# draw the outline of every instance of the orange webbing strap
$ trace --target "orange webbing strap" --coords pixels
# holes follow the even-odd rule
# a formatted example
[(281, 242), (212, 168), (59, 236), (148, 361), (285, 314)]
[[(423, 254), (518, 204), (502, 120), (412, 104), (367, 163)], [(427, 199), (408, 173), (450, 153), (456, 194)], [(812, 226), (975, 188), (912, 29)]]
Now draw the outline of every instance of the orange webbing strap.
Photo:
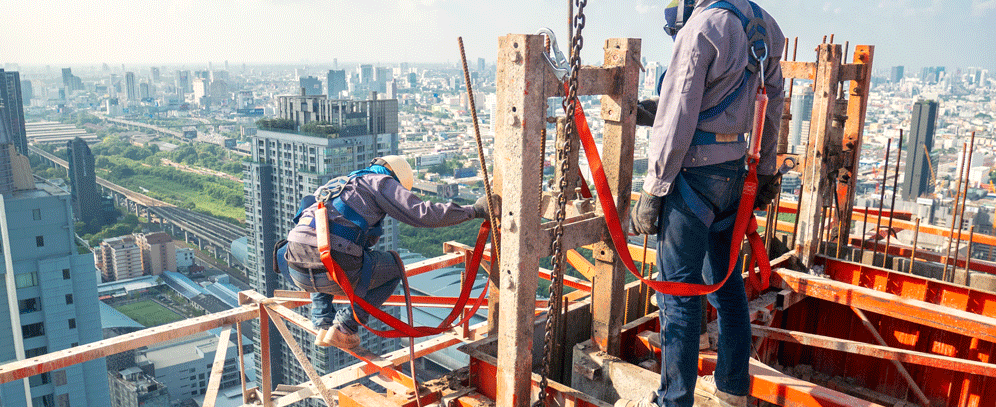
[(745, 235), (748, 235), (754, 261), (760, 265), (762, 281), (757, 281), (757, 276), (751, 275), (751, 285), (766, 288), (770, 269), (769, 259), (757, 231), (758, 226), (753, 214), (753, 205), (757, 191), (756, 160), (748, 159), (748, 170), (732, 236), (728, 272), (723, 280), (711, 285), (649, 280), (640, 275), (629, 253), (626, 234), (623, 230), (599, 154), (580, 103), (575, 103), (576, 108), (573, 114), (576, 125), (585, 153), (615, 250), (626, 267), (635, 277), (656, 291), (665, 294), (683, 296), (696, 296), (714, 292), (722, 286), (732, 273), (739, 258), (740, 247)]
[(315, 214), (316, 226), (316, 233), (322, 262), (329, 274), (329, 278), (337, 284), (343, 290), (353, 306), (359, 306), (371, 316), (380, 320), (393, 329), (387, 330), (380, 330), (372, 329), (356, 317), (354, 308), (354, 318), (371, 332), (378, 336), (391, 338), (400, 337), (422, 337), (439, 334), (452, 328), (463, 324), (474, 315), (483, 303), (487, 295), (487, 286), (483, 289), (479, 297), (469, 312), (465, 313), (462, 320), (454, 322), (462, 313), (472, 291), (483, 255), (484, 247), (490, 232), (490, 223), (486, 221), (482, 223), (471, 259), (466, 265), (465, 276), (463, 280), (460, 295), (450, 314), (436, 327), (416, 326), (406, 323), (374, 306), (356, 295), (346, 274), (331, 256), (327, 214), (324, 202), (320, 202)]

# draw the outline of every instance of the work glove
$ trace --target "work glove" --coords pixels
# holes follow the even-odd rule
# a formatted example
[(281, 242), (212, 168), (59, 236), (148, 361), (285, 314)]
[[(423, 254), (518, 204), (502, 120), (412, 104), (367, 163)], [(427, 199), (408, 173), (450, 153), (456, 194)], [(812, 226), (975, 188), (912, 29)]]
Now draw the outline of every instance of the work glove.
[(642, 126), (647, 126), (651, 127), (653, 126), (656, 114), (658, 102), (658, 98), (653, 98), (638, 102), (636, 124)]
[[(488, 202), (487, 196), (482, 196), (473, 204), (474, 214), (474, 218), (485, 219), (489, 219)], [(501, 210), (501, 197), (496, 194), (492, 194), (492, 202), (494, 206), (496, 217), (500, 218)]]
[(653, 235), (658, 233), (658, 226), (657, 224), (663, 201), (663, 197), (654, 196), (642, 190), (640, 197), (631, 211), (630, 218), (631, 228), (638, 234)]
[(771, 201), (779, 194), (780, 185), (778, 185), (778, 180), (779, 176), (776, 174), (774, 175), (757, 175), (758, 183), (757, 193), (755, 197), (754, 206), (755, 209), (762, 209), (768, 206)]

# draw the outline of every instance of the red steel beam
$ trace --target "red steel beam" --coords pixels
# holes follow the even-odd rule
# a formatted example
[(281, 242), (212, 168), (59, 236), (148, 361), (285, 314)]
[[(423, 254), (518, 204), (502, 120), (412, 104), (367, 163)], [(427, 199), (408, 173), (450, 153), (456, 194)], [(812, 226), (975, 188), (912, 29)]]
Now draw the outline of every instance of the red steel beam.
[(889, 360), (894, 360), (902, 362), (991, 377), (996, 377), (996, 364), (987, 363), (902, 349), (807, 333), (767, 327), (752, 324), (753, 336), (758, 337), (799, 344)]
[[(985, 272), (989, 274), (996, 274), (996, 263), (972, 259), (970, 270)], [(917, 260), (935, 262), (940, 263), (944, 263), (944, 256), (934, 252), (921, 249), (917, 249), (915, 255)], [(908, 258), (914, 254), (912, 248), (893, 245), (887, 248), (890, 255)], [(878, 242), (872, 242), (868, 241), (864, 242), (865, 250), (872, 250), (877, 247), (878, 252), (885, 252), (885, 244)], [(853, 236), (850, 240), (850, 245), (854, 247), (860, 247), (862, 243), (861, 239)], [(965, 266), (966, 262), (964, 258), (957, 259), (957, 267), (961, 268)], [(977, 232), (973, 237), (973, 243), (980, 243), (974, 238), (980, 235)], [(950, 259), (952, 263), (955, 263), (954, 259)]]
[(881, 314), (950, 332), (991, 342), (996, 341), (996, 318), (976, 314), (942, 305), (906, 298), (893, 294), (821, 277), (814, 276), (778, 267), (772, 274), (772, 285), (797, 292), (804, 295), (876, 313)]
[(944, 306), (979, 315), (996, 318), (996, 293), (979, 290), (955, 284), (852, 262), (824, 257), (820, 257), (816, 262), (824, 265), (824, 272), (834, 280), (907, 298)]
[[(950, 231), (936, 226), (926, 225), (921, 223), (920, 228), (920, 233), (944, 237), (952, 237)], [(974, 242), (992, 246), (996, 246), (996, 236), (980, 234), (976, 233), (973, 240)], [(869, 223), (875, 223), (879, 218), (874, 214), (870, 214), (866, 216), (862, 213), (855, 211), (853, 221), (857, 222), (861, 221), (865, 221)], [(913, 230), (915, 223), (895, 218), (893, 221), (893, 228), (905, 230)], [(887, 220), (888, 213), (883, 213), (883, 220)]]

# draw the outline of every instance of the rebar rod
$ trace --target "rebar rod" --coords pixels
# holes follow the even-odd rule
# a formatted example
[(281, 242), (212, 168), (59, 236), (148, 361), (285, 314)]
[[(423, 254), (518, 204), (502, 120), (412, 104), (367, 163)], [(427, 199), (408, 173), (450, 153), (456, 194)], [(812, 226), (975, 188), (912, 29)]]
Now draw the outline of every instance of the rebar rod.
[(863, 262), (863, 255), (867, 230), (869, 211), (869, 207), (866, 202), (864, 209), (864, 217), (862, 223), (862, 232), (860, 238), (860, 244), (858, 257), (857, 262)]
[(889, 158), (891, 151), (891, 145), (892, 139), (890, 138), (887, 142), (887, 146), (885, 152), (885, 158), (882, 182), (881, 185), (880, 198), (876, 220), (876, 226), (874, 231), (875, 235), (873, 250), (873, 255), (871, 263), (874, 267), (878, 244), (877, 243), (881, 225), (882, 214), (889, 164)]
[(971, 163), (974, 152), (974, 146), (975, 132), (973, 131), (970, 139), (967, 162), (965, 164), (965, 173), (964, 188), (959, 215), (957, 239), (955, 246), (954, 257), (952, 266), (951, 281), (953, 282), (955, 273), (957, 269), (957, 263), (959, 256), (960, 246), (963, 228), (964, 218), (964, 214), (966, 209), (967, 193), (969, 185), (969, 172), (971, 168)]
[(915, 261), (916, 249), (917, 251), (918, 238), (920, 230), (920, 219), (918, 216), (915, 220), (914, 233), (913, 240), (911, 248), (911, 252), (909, 270), (909, 274), (913, 274), (913, 268)]
[(899, 142), (897, 148), (897, 157), (895, 166), (894, 179), (890, 209), (890, 213), (888, 227), (886, 233), (886, 244), (883, 258), (882, 267), (885, 268), (891, 242), (893, 221), (895, 216), (895, 204), (898, 187), (898, 179), (902, 154), (903, 138), (904, 136), (903, 129), (900, 129), (899, 138)]
[(975, 225), (971, 225), (969, 230), (969, 234), (967, 250), (965, 262), (965, 267), (966, 285), (968, 285), (969, 280), (969, 276), (971, 261), (972, 257), (971, 257), (973, 245), (974, 237), (974, 233)]
[(957, 219), (958, 211), (957, 209), (961, 193), (962, 177), (964, 170), (967, 153), (967, 144), (963, 143), (962, 159), (960, 164), (961, 166), (958, 170), (958, 176), (956, 192), (954, 203), (949, 221), (949, 233), (947, 237), (948, 243), (945, 253), (944, 266), (942, 277), (943, 281), (949, 281), (948, 272), (948, 268), (950, 260), (951, 248), (953, 241), (955, 224)]

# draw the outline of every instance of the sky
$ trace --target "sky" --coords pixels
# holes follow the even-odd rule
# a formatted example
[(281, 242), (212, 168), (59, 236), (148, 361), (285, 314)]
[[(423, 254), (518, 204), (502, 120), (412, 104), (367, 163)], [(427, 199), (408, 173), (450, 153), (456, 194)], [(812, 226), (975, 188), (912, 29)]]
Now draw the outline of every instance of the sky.
[[(457, 37), (462, 36), (472, 65), (481, 56), (490, 64), (496, 59), (498, 37), (510, 33), (534, 33), (543, 26), (555, 30), (562, 50), (567, 50), (567, 0), (134, 0), (0, 0), (0, 12), (5, 30), (0, 37), (0, 62), (24, 65), (161, 64), (255, 63), (322, 65), (336, 59), (341, 63), (415, 63), (460, 62)], [(825, 35), (835, 34), (835, 42), (876, 45), (875, 69), (904, 64), (910, 74), (924, 66), (946, 66), (949, 70), (977, 66), (996, 72), (996, 0), (758, 0), (778, 21), (786, 37), (799, 37), (799, 60), (813, 61), (815, 48)], [(669, 61), (672, 40), (663, 33), (663, 0), (589, 0), (587, 8), (583, 60), (590, 64), (601, 63), (604, 39), (616, 37), (643, 38), (643, 55), (650, 61)]]

